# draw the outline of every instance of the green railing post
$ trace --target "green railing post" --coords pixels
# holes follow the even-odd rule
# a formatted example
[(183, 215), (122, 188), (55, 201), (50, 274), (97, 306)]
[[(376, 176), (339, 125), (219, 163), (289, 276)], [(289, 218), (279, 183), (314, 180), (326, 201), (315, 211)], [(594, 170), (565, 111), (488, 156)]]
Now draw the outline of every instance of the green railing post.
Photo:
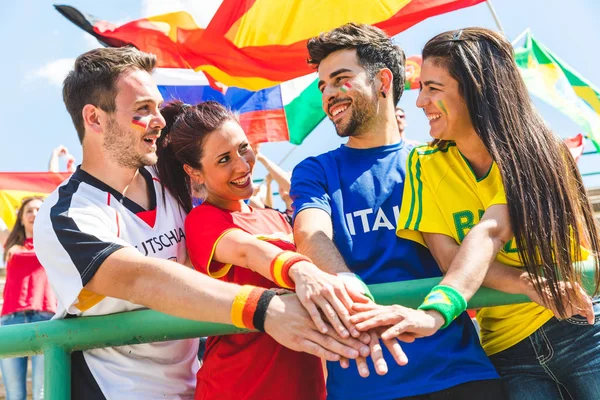
[(58, 346), (49, 346), (44, 348), (44, 398), (47, 400), (70, 400), (71, 396), (71, 359), (70, 352)]

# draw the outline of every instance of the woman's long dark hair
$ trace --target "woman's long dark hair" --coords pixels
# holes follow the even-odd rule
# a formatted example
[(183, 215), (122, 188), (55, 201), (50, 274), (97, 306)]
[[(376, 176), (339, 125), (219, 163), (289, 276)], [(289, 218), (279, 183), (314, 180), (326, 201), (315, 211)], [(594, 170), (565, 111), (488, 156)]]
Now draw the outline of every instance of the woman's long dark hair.
[[(502, 177), (508, 205), (511, 224), (522, 263), (533, 280), (536, 291), (542, 296), (543, 285), (538, 278), (545, 278), (557, 311), (564, 317), (567, 304), (560, 294), (559, 281), (582, 283), (580, 245), (590, 250), (592, 257), (597, 257), (600, 249), (598, 230), (582, 179), (575, 162), (564, 142), (549, 129), (535, 109), (516, 65), (511, 44), (501, 35), (485, 28), (467, 28), (438, 34), (426, 44), (422, 53), (423, 60), (429, 60), (447, 69), (452, 77), (458, 81), (460, 91), (469, 111), (469, 116), (477, 134), (498, 166)], [(596, 294), (600, 283), (600, 267), (595, 260)], [(439, 146), (443, 146), (444, 142), (434, 141)]]
[(190, 178), (184, 170), (184, 164), (188, 165), (195, 169), (201, 170), (201, 159), (203, 155), (203, 145), (206, 138), (210, 133), (222, 127), (225, 122), (232, 120), (237, 122), (237, 117), (232, 111), (219, 103), (211, 101), (203, 102), (193, 106), (187, 105), (180, 101), (173, 101), (168, 103), (160, 110), (166, 122), (165, 128), (161, 131), (161, 135), (157, 142), (158, 161), (154, 168), (163, 186), (167, 188), (176, 199), (181, 207), (188, 213), (192, 210), (192, 184)]
[(14, 226), (12, 230), (7, 238), (5, 242), (4, 248), (3, 261), (6, 262), (8, 255), (8, 251), (12, 246), (17, 245), (23, 246), (25, 242), (26, 237), (25, 228), (22, 222), (24, 211), (27, 204), (34, 200), (38, 200), (43, 201), (45, 197), (41, 196), (30, 196), (22, 199), (21, 205), (17, 213), (17, 218)]

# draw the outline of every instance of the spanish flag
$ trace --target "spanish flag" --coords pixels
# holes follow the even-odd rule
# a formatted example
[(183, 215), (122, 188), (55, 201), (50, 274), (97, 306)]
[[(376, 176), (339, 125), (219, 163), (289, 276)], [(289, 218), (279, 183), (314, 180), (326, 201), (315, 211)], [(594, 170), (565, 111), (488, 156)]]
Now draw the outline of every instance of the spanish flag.
[(20, 206), (23, 198), (31, 196), (46, 196), (52, 192), (56, 187), (71, 175), (70, 173), (64, 173), (42, 172), (38, 173), (28, 172), (0, 172), (0, 217), (11, 230), (16, 220), (16, 212)]
[(481, 3), (485, 0), (237, 0), (224, 0), (206, 28), (199, 27), (189, 13), (180, 11), (137, 20), (119, 26), (88, 16), (69, 6), (55, 6), (63, 15), (106, 45), (115, 46), (131, 44), (144, 51), (156, 54), (159, 61), (158, 67), (191, 69), (202, 71), (212, 79), (227, 86), (253, 90), (264, 89), (313, 72), (306, 62), (307, 56), (306, 43), (309, 38), (349, 22), (372, 24), (381, 28), (392, 36), (430, 17)]

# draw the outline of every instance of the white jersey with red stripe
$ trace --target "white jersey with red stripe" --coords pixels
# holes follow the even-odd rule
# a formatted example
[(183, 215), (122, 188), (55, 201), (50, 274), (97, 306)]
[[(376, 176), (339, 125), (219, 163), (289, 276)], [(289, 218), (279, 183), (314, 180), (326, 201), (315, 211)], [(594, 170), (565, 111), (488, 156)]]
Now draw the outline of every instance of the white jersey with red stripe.
[[(163, 188), (149, 167), (139, 171), (148, 183), (151, 203), (150, 210), (146, 210), (117, 191), (84, 171), (79, 169), (45, 200), (37, 215), (34, 227), (34, 243), (38, 257), (45, 268), (50, 282), (59, 300), (57, 318), (103, 315), (139, 309), (144, 307), (130, 302), (93, 293), (85, 288), (105, 259), (114, 252), (124, 247), (134, 247), (144, 255), (185, 263), (186, 257), (184, 226), (185, 213), (168, 191), (163, 202)], [(198, 339), (183, 340), (97, 349), (84, 351), (80, 361), (86, 365), (75, 366), (78, 357), (73, 356), (72, 393), (87, 399), (114, 399), (118, 398), (137, 399), (192, 399), (195, 387), (195, 375), (199, 366), (197, 358)]]

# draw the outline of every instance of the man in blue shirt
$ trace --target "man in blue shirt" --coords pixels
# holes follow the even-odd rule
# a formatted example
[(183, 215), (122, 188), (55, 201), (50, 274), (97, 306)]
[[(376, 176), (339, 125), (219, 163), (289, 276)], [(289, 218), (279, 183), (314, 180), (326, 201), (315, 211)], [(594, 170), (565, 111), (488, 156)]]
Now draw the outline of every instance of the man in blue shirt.
[[(317, 66), (324, 110), (333, 123), (339, 136), (348, 138), (348, 142), (337, 149), (303, 161), (294, 169), (291, 188), (294, 210), (294, 234), (298, 250), (307, 255), (323, 270), (341, 276), (350, 281), (360, 279), (369, 284), (419, 279), (440, 276), (441, 272), (428, 250), (415, 242), (398, 238), (395, 233), (404, 184), (406, 161), (410, 150), (400, 136), (395, 117), (395, 108), (404, 88), (404, 53), (379, 29), (368, 25), (347, 24), (308, 41), (310, 63)], [(476, 332), (467, 314), (463, 313), (451, 323), (435, 310), (413, 310), (395, 306), (405, 319), (411, 321), (410, 333), (398, 338), (410, 342), (401, 345), (409, 361), (394, 359), (387, 349), (399, 344), (387, 342), (381, 347), (376, 335), (382, 331), (372, 331), (372, 353), (383, 352), (386, 362), (374, 366), (370, 360), (357, 359), (357, 368), (344, 368), (336, 363), (328, 363), (328, 399), (384, 400), (404, 398), (427, 399), (480, 399), (485, 394), (487, 400), (502, 398), (498, 376), (480, 346)], [(468, 300), (477, 288), (455, 274), (442, 282), (456, 289)], [(378, 373), (369, 376), (369, 367)], [(450, 324), (444, 329), (438, 330), (446, 322)]]

